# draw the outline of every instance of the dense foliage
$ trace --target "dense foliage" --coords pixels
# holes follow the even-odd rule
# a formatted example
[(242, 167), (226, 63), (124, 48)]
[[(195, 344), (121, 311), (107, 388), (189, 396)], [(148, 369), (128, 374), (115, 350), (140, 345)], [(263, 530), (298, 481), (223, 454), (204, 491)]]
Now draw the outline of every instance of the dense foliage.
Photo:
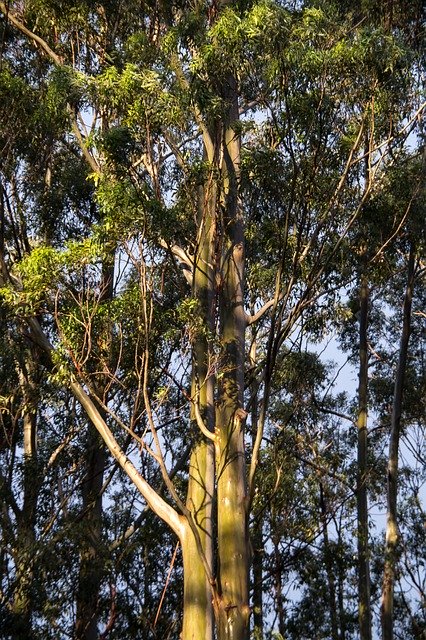
[[(273, 0), (112, 2), (28, 0), (0, 4), (0, 347), (0, 638), (8, 639), (178, 638), (189, 596), (183, 593), (182, 534), (177, 523), (186, 522), (197, 541), (194, 553), (209, 577), (216, 630), (193, 637), (227, 639), (370, 640), (390, 620), (394, 639), (425, 639), (425, 391), (425, 250), (424, 15), (421, 1), (278, 2)], [(240, 557), (250, 582), (249, 602), (224, 602), (227, 585), (220, 497), (228, 468), (244, 486), (244, 513), (234, 527), (250, 530)], [(251, 630), (232, 631), (233, 608), (239, 611)], [(388, 580), (394, 594), (389, 618), (385, 606)], [(201, 499), (194, 489), (194, 480), (205, 491)], [(392, 527), (396, 487), (396, 530)]]

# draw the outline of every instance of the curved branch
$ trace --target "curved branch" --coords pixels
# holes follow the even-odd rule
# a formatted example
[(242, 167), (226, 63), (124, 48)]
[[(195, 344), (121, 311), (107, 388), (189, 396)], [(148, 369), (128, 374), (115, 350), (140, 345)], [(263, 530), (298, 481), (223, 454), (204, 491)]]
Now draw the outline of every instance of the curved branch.
[[(44, 39), (26, 27), (16, 15), (10, 12), (4, 2), (0, 2), (0, 11), (4, 14), (5, 18), (23, 34), (39, 46), (45, 52), (55, 65), (59, 67), (64, 66), (64, 60), (57, 54), (51, 48)], [(72, 107), (68, 103), (67, 111), (70, 118), (72, 130), (77, 140), (79, 146), (85, 158), (92, 170), (96, 173), (100, 172), (100, 167), (98, 163), (90, 153), (85, 143), (82, 135), (77, 123), (77, 119)]]
[[(184, 529), (179, 515), (149, 484), (141, 475), (121, 448), (114, 436), (99, 412), (95, 404), (79, 382), (73, 376), (68, 385), (74, 396), (82, 406), (91, 422), (98, 432), (111, 454), (133, 483), (147, 502), (150, 508), (162, 519), (167, 523), (180, 539), (184, 534)], [(28, 321), (34, 341), (51, 357), (54, 349), (42, 330), (36, 318), (29, 318)]]
[(63, 63), (61, 57), (56, 54), (49, 46), (46, 41), (36, 34), (30, 30), (19, 20), (15, 14), (11, 13), (8, 8), (4, 2), (0, 2), (0, 9), (5, 16), (6, 19), (18, 29), (22, 33), (38, 44), (57, 66), (61, 66)]
[(283, 298), (282, 294), (277, 297), (271, 299), (260, 308), (254, 315), (246, 314), (246, 319), (247, 327), (255, 323), (262, 318), (265, 313), (275, 304)]

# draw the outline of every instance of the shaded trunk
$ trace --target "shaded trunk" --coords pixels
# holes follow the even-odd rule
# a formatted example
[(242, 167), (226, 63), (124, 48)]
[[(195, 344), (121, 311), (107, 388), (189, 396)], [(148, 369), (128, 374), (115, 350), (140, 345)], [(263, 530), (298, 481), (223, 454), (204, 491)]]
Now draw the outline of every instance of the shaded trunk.
[[(339, 640), (345, 640), (346, 636), (346, 628), (347, 622), (346, 622), (345, 599), (345, 580), (346, 576), (345, 571), (344, 564), (341, 560), (339, 563), (338, 576), (338, 601), (339, 623), (340, 631)], [(340, 531), (339, 533), (339, 541), (341, 538)]]
[(102, 495), (103, 477), (106, 459), (104, 444), (98, 433), (90, 429), (87, 440), (86, 475), (83, 487), (83, 497), (84, 531), (81, 545), (79, 579), (78, 584), (75, 635), (76, 640), (98, 640), (99, 593), (104, 571), (104, 558), (102, 552)]
[(384, 570), (381, 608), (382, 636), (383, 640), (393, 640), (393, 614), (395, 570), (399, 537), (397, 521), (397, 485), (399, 444), (404, 384), (411, 324), (411, 311), (415, 272), (414, 263), (414, 247), (412, 243), (410, 250), (408, 265), (407, 283), (403, 307), (403, 321), (398, 364), (396, 374), (391, 419), (391, 430), (387, 474), (387, 515)]
[(15, 639), (30, 639), (32, 635), (32, 618), (34, 610), (36, 594), (35, 575), (35, 550), (36, 536), (35, 529), (37, 504), (40, 485), (37, 452), (37, 427), (38, 387), (35, 377), (35, 366), (32, 360), (34, 354), (30, 354), (23, 364), (19, 366), (18, 374), (23, 397), (23, 414), (22, 418), (24, 451), (23, 478), (23, 499), (22, 508), (17, 519), (17, 540), (15, 561), (16, 571), (16, 586), (14, 593), (12, 609), (14, 632)]
[(367, 493), (368, 483), (367, 454), (367, 422), (368, 378), (368, 353), (367, 336), (369, 292), (366, 278), (364, 274), (361, 279), (360, 298), (359, 356), (358, 418), (357, 423), (358, 430), (357, 453), (357, 536), (358, 558), (358, 613), (360, 636), (360, 640), (371, 640), (372, 635), (371, 624), (370, 589), (369, 547), (368, 540), (368, 506)]
[[(257, 639), (263, 638), (263, 559), (264, 555), (263, 550), (263, 535), (262, 531), (263, 519), (263, 515), (261, 514), (256, 519), (253, 525), (251, 540), (253, 551), (253, 610), (254, 638)], [(251, 420), (252, 428), (252, 444), (254, 449), (256, 437), (256, 431), (258, 423), (258, 398), (256, 393), (252, 400)], [(253, 342), (250, 351), (250, 366), (253, 371), (256, 366), (256, 338), (253, 334)]]
[(328, 533), (327, 514), (327, 510), (324, 493), (324, 489), (322, 484), (320, 481), (320, 498), (321, 520), (323, 531), (324, 556), (328, 585), (328, 600), (330, 617), (331, 635), (332, 640), (339, 640), (337, 618), (336, 595), (335, 580), (333, 570), (332, 551), (331, 551)]
[(273, 541), (274, 547), (274, 580), (275, 602), (276, 612), (278, 619), (278, 629), (280, 634), (284, 639), (286, 632), (285, 617), (286, 619), (284, 600), (282, 580), (281, 554), (279, 548), (279, 538)]

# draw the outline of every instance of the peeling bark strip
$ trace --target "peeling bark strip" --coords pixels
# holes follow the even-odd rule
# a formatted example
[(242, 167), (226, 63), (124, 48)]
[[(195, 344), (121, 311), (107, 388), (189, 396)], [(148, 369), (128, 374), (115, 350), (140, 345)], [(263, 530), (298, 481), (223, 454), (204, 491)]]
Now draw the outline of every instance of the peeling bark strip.
[(387, 518), (385, 552), (385, 560), (382, 593), (381, 613), (382, 621), (382, 640), (393, 640), (393, 612), (395, 572), (399, 534), (397, 520), (397, 491), (398, 461), (404, 381), (407, 362), (408, 346), (411, 328), (411, 311), (415, 274), (415, 245), (411, 243), (408, 262), (407, 283), (403, 306), (403, 322), (398, 363), (395, 380), (394, 393), (391, 418), (391, 429), (387, 475)]

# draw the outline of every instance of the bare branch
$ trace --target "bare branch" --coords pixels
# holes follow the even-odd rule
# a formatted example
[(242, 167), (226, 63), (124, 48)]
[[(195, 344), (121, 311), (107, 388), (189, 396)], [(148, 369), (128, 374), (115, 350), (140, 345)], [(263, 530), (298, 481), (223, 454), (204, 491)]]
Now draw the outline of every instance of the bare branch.
[[(277, 302), (275, 296), (262, 306), (254, 315), (246, 314), (246, 321), (248, 326), (252, 325), (262, 318), (265, 313)], [(278, 301), (282, 299), (282, 295), (278, 297)]]

